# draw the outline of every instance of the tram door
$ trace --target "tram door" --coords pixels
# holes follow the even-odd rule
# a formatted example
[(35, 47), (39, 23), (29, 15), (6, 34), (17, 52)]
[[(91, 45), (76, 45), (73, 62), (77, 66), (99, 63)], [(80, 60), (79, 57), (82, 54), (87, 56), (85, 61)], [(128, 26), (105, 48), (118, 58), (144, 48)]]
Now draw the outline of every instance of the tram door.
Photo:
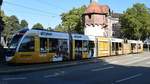
[(88, 56), (89, 52), (88, 45), (88, 41), (86, 40), (74, 40), (73, 43), (73, 59), (78, 60), (85, 59), (86, 58), (90, 58)]
[(117, 50), (116, 49), (116, 44), (117, 43), (113, 42), (111, 44), (111, 55), (116, 55)]
[(136, 43), (131, 43), (131, 53), (136, 53), (137, 48), (136, 47)]
[(51, 61), (56, 62), (54, 61), (58, 61), (69, 60), (68, 51), (69, 53), (68, 48), (68, 41), (65, 39), (56, 39), (50, 38), (49, 41), (49, 54)]
[(48, 53), (48, 39), (46, 38), (40, 38), (40, 47), (39, 45), (40, 49), (39, 59), (40, 57), (39, 62), (49, 62), (49, 59), (47, 59)]
[(62, 60), (66, 61), (69, 60), (70, 60), (70, 58), (68, 54), (69, 54), (68, 46), (69, 47), (68, 45), (68, 41), (64, 39), (62, 39), (58, 41), (58, 56), (62, 58)]
[(75, 60), (79, 60), (82, 59), (82, 40), (75, 40), (74, 43), (74, 56)]
[[(82, 54), (83, 56), (82, 57), (83, 59), (90, 58), (89, 55), (89, 47), (88, 49), (89, 45), (89, 41), (85, 40), (83, 42), (82, 50)], [(94, 50), (93, 53), (92, 51), (91, 51), (93, 55)]]
[(91, 58), (94, 57), (94, 50), (95, 46), (94, 41), (89, 41), (89, 57), (87, 58)]

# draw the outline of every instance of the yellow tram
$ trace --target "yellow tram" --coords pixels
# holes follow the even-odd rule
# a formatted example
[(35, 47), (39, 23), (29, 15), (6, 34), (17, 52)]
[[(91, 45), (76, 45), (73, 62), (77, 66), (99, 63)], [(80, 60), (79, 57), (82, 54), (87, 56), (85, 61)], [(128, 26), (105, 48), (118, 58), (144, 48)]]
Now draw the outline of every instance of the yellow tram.
[(23, 29), (19, 31), (14, 35), (7, 52), (5, 55), (6, 59), (7, 62), (14, 63), (37, 63), (52, 62), (63, 61), (76, 60), (87, 59), (95, 57), (100, 57), (118, 55), (134, 53), (138, 53), (143, 51), (143, 41), (127, 40), (116, 38), (110, 38), (100, 37), (88, 36), (80, 34), (73, 34), (58, 32), (54, 32), (43, 30)]
[(89, 58), (88, 52), (88, 43), (89, 41), (88, 36), (83, 35), (79, 34), (71, 34), (71, 38), (68, 33), (56, 32), (51, 32), (43, 30), (32, 30), (24, 29), (15, 34), (14, 36), (9, 47), (9, 49), (7, 53), (6, 54), (6, 61), (13, 63), (37, 63), (48, 62), (52, 62), (68, 60), (78, 60), (86, 58)]

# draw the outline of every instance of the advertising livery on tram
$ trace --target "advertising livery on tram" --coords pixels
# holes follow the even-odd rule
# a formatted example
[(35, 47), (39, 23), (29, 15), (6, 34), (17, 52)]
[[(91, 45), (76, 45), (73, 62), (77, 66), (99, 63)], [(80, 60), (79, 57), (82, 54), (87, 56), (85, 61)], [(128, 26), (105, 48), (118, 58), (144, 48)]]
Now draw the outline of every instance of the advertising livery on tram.
[(55, 32), (43, 30), (39, 30), (31, 29), (32, 30), (27, 29), (23, 29), (14, 34), (14, 35), (9, 46), (7, 53), (5, 54), (6, 60), (7, 62), (12, 63), (41, 63), (48, 62), (67, 61), (74, 60), (89, 59), (95, 57), (100, 57), (107, 56), (118, 55), (134, 53), (138, 53), (143, 51), (143, 43), (140, 41), (130, 40), (127, 42), (124, 41), (124, 39), (112, 38), (98, 37), (82, 35), (83, 34), (74, 34), (59, 32)]

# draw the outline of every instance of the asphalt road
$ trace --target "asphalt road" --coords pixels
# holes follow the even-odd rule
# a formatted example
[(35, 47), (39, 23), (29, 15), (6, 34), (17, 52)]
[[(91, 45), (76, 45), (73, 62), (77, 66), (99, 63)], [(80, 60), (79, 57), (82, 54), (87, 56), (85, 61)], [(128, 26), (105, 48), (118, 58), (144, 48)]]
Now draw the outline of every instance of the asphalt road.
[(96, 61), (93, 63), (76, 66), (68, 67), (57, 69), (53, 69), (49, 70), (32, 72), (28, 73), (24, 73), (8, 75), (1, 75), (0, 78), (0, 84), (150, 84), (150, 53), (141, 53), (143, 54), (138, 54), (122, 56), (106, 57), (108, 58), (99, 59), (102, 61)]

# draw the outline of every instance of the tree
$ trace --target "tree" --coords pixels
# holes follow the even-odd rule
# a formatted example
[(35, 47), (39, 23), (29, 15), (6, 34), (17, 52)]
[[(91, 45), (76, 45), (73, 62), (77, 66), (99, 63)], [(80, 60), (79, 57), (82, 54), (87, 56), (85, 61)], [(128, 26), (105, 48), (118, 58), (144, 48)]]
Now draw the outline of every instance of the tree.
[(3, 34), (4, 37), (5, 35), (7, 39), (10, 38), (12, 38), (13, 34), (17, 32), (17, 31), (21, 29), (19, 22), (19, 20), (16, 16), (12, 15), (13, 16), (8, 17), (10, 16), (4, 16), (3, 19), (5, 23)]
[(65, 28), (64, 29), (60, 23), (59, 26), (58, 24), (55, 28), (55, 31), (62, 32), (67, 30), (64, 30)]
[(43, 29), (44, 28), (42, 24), (40, 23), (36, 23), (35, 26), (34, 24), (32, 28), (35, 29)]
[(49, 31), (53, 31), (52, 27), (48, 27), (47, 30)]
[[(0, 19), (0, 34), (4, 29), (4, 24), (5, 26), (3, 19), (4, 15), (4, 11), (1, 11), (0, 9), (0, 16), (1, 14)], [(2, 1), (1, 2), (2, 4)]]
[(84, 26), (82, 20), (82, 15), (84, 12), (86, 8), (87, 7), (83, 6), (79, 8), (74, 8), (68, 12), (66, 13), (62, 13), (61, 16), (62, 23), (57, 26), (56, 26), (55, 30), (58, 31), (62, 31), (66, 32), (71, 31), (72, 32), (83, 33), (83, 30)]
[[(7, 42), (9, 38), (10, 39), (11, 39), (13, 35), (14, 34), (22, 28), (24, 27), (22, 26), (26, 26), (28, 24), (27, 21), (23, 20), (22, 19), (21, 23), (19, 23), (19, 19), (14, 15), (10, 16), (5, 15), (4, 11), (0, 11), (1, 14), (3, 18), (4, 24), (5, 22), (3, 33), (2, 31), (2, 36), (6, 37)], [(27, 23), (27, 24), (26, 25), (26, 23)]]
[(28, 27), (28, 22), (25, 20), (21, 20), (20, 27), (21, 25), (21, 29), (22, 28)]
[(128, 8), (120, 18), (121, 26), (122, 26), (121, 31), (122, 29), (123, 36), (129, 39), (140, 39), (144, 40), (147, 36), (148, 35), (150, 35), (150, 15), (149, 8), (147, 8), (144, 4), (136, 3), (138, 4), (134, 4), (132, 8)]

